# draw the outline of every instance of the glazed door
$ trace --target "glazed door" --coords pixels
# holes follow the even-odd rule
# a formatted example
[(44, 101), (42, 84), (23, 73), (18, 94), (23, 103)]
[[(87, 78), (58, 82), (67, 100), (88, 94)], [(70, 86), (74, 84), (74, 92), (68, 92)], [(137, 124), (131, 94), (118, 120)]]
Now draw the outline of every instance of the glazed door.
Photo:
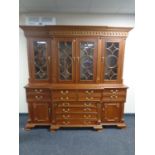
[(57, 66), (55, 66), (57, 69), (57, 80), (60, 84), (61, 82), (64, 83), (73, 83), (75, 80), (75, 40), (71, 38), (72, 39), (66, 38), (68, 39), (64, 38), (58, 38), (55, 40), (56, 44), (56, 54)]
[(76, 55), (77, 65), (76, 63), (77, 73), (77, 77), (76, 81), (82, 83), (86, 83), (84, 82), (91, 83), (95, 83), (96, 79), (97, 69), (96, 63), (97, 55), (97, 39), (79, 38), (81, 39), (77, 39)]
[(124, 43), (122, 39), (103, 39), (102, 42), (101, 55), (102, 53), (101, 60), (101, 82), (106, 83), (121, 83), (122, 81), (122, 72), (123, 56), (124, 50), (123, 43)]
[(30, 80), (30, 82), (37, 82), (39, 83), (44, 82), (50, 82), (50, 49), (50, 41), (49, 39), (41, 38), (31, 38), (29, 41), (29, 51), (28, 49), (29, 62)]

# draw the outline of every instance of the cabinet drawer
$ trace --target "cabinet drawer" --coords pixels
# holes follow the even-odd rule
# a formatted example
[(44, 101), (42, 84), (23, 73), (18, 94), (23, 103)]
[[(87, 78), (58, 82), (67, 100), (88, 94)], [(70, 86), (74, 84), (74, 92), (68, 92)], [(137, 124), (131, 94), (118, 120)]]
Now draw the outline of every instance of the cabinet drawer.
[(68, 119), (70, 120), (71, 119), (91, 119), (95, 120), (93, 119), (97, 120), (97, 114), (57, 114), (56, 117), (57, 121), (59, 118), (60, 120), (65, 119), (63, 120)]
[(88, 107), (84, 108), (80, 107), (69, 107), (59, 108), (60, 107), (56, 108), (56, 111), (55, 109), (56, 113), (90, 113), (95, 112), (96, 113), (97, 112), (97, 108), (92, 108)]
[(33, 100), (31, 101), (47, 101), (51, 100), (51, 99), (50, 95), (46, 94), (27, 94), (27, 100), (29, 101)]
[(58, 106), (56, 107), (97, 107), (97, 103), (95, 102), (57, 102), (53, 103)]
[(61, 97), (56, 96), (52, 98), (54, 102), (55, 101), (76, 101), (76, 97), (72, 96), (59, 96)]
[(44, 89), (40, 88), (27, 88), (26, 90), (29, 95), (29, 93), (42, 94), (50, 94), (50, 90), (48, 89), (46, 89), (42, 88)]
[(113, 95), (126, 95), (126, 89), (119, 89), (113, 88), (115, 89), (111, 88), (107, 88), (103, 90), (103, 94), (104, 96)]
[(119, 101), (123, 102), (127, 99), (125, 98), (127, 97), (123, 96), (118, 95), (120, 96), (114, 96), (110, 95), (112, 96), (104, 96), (102, 99), (102, 101), (111, 102), (117, 102), (115, 101), (119, 102)]
[(73, 120), (58, 120), (57, 119), (56, 124), (68, 126), (67, 125), (69, 126), (70, 125), (92, 125), (97, 124), (97, 121), (93, 120), (80, 120), (77, 119)]
[(66, 90), (56, 90), (54, 91), (53, 92), (53, 96), (60, 96), (58, 97), (63, 96), (76, 96), (76, 91)]

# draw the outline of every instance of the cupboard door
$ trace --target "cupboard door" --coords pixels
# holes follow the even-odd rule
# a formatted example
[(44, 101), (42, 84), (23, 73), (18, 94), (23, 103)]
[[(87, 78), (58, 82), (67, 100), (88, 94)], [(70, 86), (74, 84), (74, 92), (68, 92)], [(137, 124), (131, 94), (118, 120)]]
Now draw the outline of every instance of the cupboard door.
[(74, 39), (68, 39), (58, 38), (60, 39), (56, 39), (56, 45), (57, 53), (56, 51), (57, 57), (57, 79), (58, 77), (57, 81), (60, 82), (70, 83), (75, 81), (75, 52)]
[(78, 39), (77, 44), (77, 52), (76, 56), (77, 60), (77, 81), (83, 83), (81, 82), (85, 82), (92, 83), (96, 81), (97, 65), (96, 67), (97, 51), (97, 40), (95, 39)]
[(29, 66), (30, 72), (30, 81), (35, 82), (49, 82), (50, 80), (50, 64), (49, 66), (50, 60), (50, 44), (49, 39), (40, 38), (36, 38), (34, 39), (30, 39), (30, 48), (29, 52), (30, 60)]
[(51, 122), (50, 121), (50, 110), (49, 103), (43, 103), (45, 102), (41, 103), (36, 103), (38, 102), (34, 103), (33, 104), (33, 116), (34, 122), (41, 123)]
[(104, 103), (104, 105), (102, 107), (102, 122), (119, 122), (121, 119), (122, 112), (122, 108), (121, 103)]
[(122, 81), (121, 77), (122, 71), (123, 53), (123, 46), (121, 39), (110, 39), (108, 40), (103, 40), (102, 49), (101, 67), (102, 69), (101, 76), (102, 82), (107, 83), (121, 83)]

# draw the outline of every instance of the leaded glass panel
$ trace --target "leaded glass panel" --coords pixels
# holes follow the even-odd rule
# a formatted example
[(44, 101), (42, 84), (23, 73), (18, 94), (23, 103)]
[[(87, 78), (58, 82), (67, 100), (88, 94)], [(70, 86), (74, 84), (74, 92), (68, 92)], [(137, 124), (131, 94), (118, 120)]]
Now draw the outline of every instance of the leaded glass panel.
[(105, 48), (106, 46), (105, 57), (105, 68), (104, 79), (107, 80), (117, 80), (118, 72), (118, 65), (117, 61), (118, 63), (119, 47), (119, 43), (117, 42), (107, 42)]
[(80, 42), (80, 80), (93, 80), (93, 71), (94, 67), (93, 69), (94, 65), (93, 67), (94, 56), (95, 44), (96, 43), (92, 42), (87, 41), (89, 42), (82, 41), (84, 42)]
[(33, 42), (34, 54), (34, 69), (35, 79), (39, 80), (48, 79), (48, 73), (47, 58), (46, 60), (47, 56), (47, 42), (45, 41), (35, 41)]
[(60, 41), (58, 45), (59, 55), (58, 53), (59, 57), (59, 79), (62, 80), (72, 80), (72, 42), (70, 41), (65, 41), (67, 42), (61, 41)]

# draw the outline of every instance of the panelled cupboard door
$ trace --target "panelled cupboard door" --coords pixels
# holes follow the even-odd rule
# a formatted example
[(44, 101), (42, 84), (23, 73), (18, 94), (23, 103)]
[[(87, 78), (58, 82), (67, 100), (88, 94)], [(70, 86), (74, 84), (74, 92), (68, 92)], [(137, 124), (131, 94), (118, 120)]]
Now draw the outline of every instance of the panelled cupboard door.
[(102, 39), (101, 52), (101, 82), (104, 83), (121, 83), (122, 81), (122, 68), (124, 49), (123, 45), (124, 45), (123, 39)]
[(84, 82), (91, 83), (95, 83), (96, 81), (97, 67), (96, 62), (97, 64), (97, 42), (98, 44), (97, 39), (93, 38), (78, 38), (76, 44), (76, 58), (77, 62), (76, 66), (77, 70), (77, 79), (76, 81), (80, 83), (86, 83)]
[(50, 82), (50, 58), (51, 60), (50, 53), (50, 39), (42, 38), (33, 38), (29, 39), (29, 47), (30, 49), (28, 50), (29, 64), (30, 78), (30, 82), (40, 83), (45, 82)]
[(32, 103), (33, 105), (33, 118), (34, 122), (39, 123), (46, 123), (50, 122), (50, 108), (49, 103), (43, 102), (44, 103), (40, 102), (42, 103), (38, 102), (34, 103), (36, 102)]
[(57, 66), (55, 66), (57, 69), (57, 81), (60, 83), (71, 83), (75, 82), (75, 39), (71, 38), (56, 38), (55, 41), (55, 46), (56, 50), (55, 55), (56, 53), (56, 57), (57, 63), (56, 61)]
[(110, 102), (108, 103), (104, 103), (102, 106), (102, 114), (101, 112), (102, 116), (102, 122), (119, 122), (121, 121), (122, 111), (122, 104), (120, 103), (116, 103)]

